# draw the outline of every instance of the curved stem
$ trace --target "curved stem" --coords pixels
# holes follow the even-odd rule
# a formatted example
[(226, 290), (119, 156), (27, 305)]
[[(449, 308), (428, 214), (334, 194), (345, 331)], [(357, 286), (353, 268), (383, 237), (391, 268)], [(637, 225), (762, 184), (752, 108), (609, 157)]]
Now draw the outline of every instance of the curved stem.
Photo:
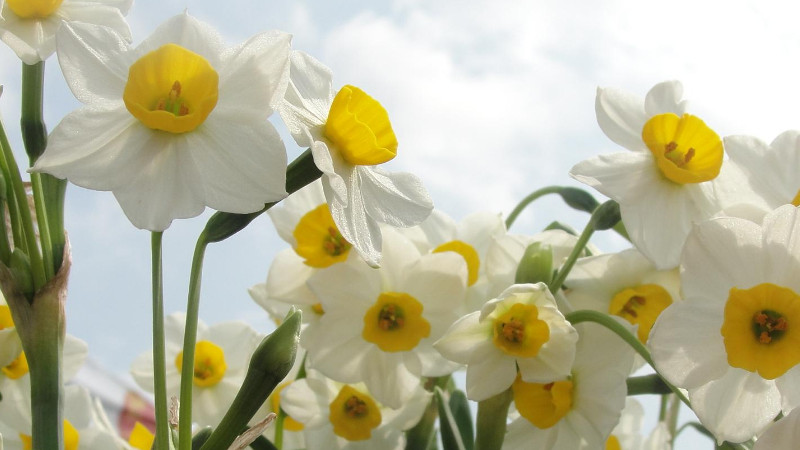
[(165, 341), (163, 296), (162, 241), (163, 232), (153, 232), (151, 238), (152, 266), (152, 286), (153, 358), (155, 406), (156, 431), (155, 450), (169, 450), (169, 438), (168, 415), (166, 381)]
[(208, 244), (204, 230), (199, 237), (194, 252), (190, 276), (190, 281), (187, 306), (183, 350), (183, 363), (181, 371), (180, 404), (178, 434), (179, 432), (179, 450), (191, 450), (193, 371), (197, 328), (199, 313), (199, 301), (203, 261), (206, 248)]
[(559, 268), (557, 273), (554, 279), (549, 286), (551, 293), (557, 293), (577, 260), (583, 252), (591, 237), (594, 231), (594, 216), (593, 216), (582, 232), (566, 261)]
[[(593, 322), (603, 326), (616, 334), (632, 347), (647, 363), (657, 371), (649, 352), (642, 342), (623, 325), (607, 314), (591, 310), (580, 310), (566, 314), (565, 317), (571, 324), (575, 325), (582, 322)], [(690, 400), (676, 387), (666, 380), (663, 381), (675, 395), (685, 404), (691, 408)]]
[(531, 203), (541, 197), (548, 194), (559, 193), (562, 188), (558, 186), (551, 186), (543, 188), (537, 190), (525, 197), (512, 211), (508, 216), (506, 220), (506, 228), (509, 229), (523, 210)]

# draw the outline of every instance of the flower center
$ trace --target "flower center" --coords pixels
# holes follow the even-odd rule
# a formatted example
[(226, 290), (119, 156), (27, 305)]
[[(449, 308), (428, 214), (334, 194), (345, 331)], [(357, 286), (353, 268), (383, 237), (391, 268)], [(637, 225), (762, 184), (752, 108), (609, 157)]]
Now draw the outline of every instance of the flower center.
[(545, 384), (524, 382), (518, 375), (512, 386), (514, 401), (520, 414), (538, 428), (543, 429), (551, 427), (560, 421), (570, 410), (572, 406), (573, 382), (568, 380), (552, 382)]
[(468, 273), (468, 281), (467, 285), (471, 286), (475, 284), (478, 278), (478, 273), (480, 265), (480, 259), (477, 251), (471, 245), (459, 240), (454, 240), (443, 244), (434, 249), (433, 253), (452, 251), (461, 255), (467, 263)]
[[(280, 393), (283, 389), (291, 384), (291, 381), (280, 383), (270, 395), (270, 403), (273, 412), (278, 413), (280, 410)], [(289, 431), (301, 431), (304, 429), (304, 425), (286, 414), (283, 424), (283, 428)]]
[(23, 19), (41, 19), (49, 16), (59, 8), (63, 0), (6, 0), (6, 3), (15, 15)]
[[(64, 450), (77, 450), (79, 447), (79, 443), (80, 437), (79, 433), (69, 421), (65, 419), (63, 422), (63, 434)], [(32, 436), (20, 433), (19, 435), (23, 445), (23, 450), (32, 450)]]
[(697, 183), (711, 180), (717, 177), (721, 168), (723, 157), (723, 145), (720, 137), (700, 119), (695, 116), (685, 114), (681, 117), (671, 113), (655, 115), (648, 120), (643, 129), (642, 136), (643, 140), (654, 156), (658, 167), (666, 178), (678, 184)]
[(347, 259), (351, 244), (343, 238), (332, 218), (328, 205), (323, 203), (307, 213), (302, 217), (293, 231), (293, 235), (297, 243), (295, 250), (298, 255), (304, 258), (304, 264), (316, 268), (324, 268)]
[(146, 427), (138, 421), (136, 421), (133, 429), (129, 437), (128, 442), (133, 448), (140, 450), (150, 450), (155, 439), (155, 435)]
[(534, 305), (517, 303), (512, 305), (510, 309), (496, 318), (494, 322), (493, 332), (494, 336), (494, 345), (507, 354), (518, 357), (535, 357), (544, 343), (548, 342), (550, 336), (548, 323), (538, 318), (538, 308)]
[(642, 343), (646, 343), (651, 329), (661, 312), (673, 302), (670, 295), (662, 286), (654, 284), (646, 284), (624, 289), (614, 296), (609, 306), (609, 314), (616, 315), (622, 317), (632, 324), (638, 326), (637, 336)]
[[(194, 359), (193, 380), (195, 385), (201, 387), (210, 387), (216, 385), (224, 377), (227, 367), (224, 356), (224, 351), (217, 345), (209, 341), (200, 341), (196, 343)], [(183, 351), (177, 355), (175, 362), (178, 370), (182, 370), (183, 358)]]
[(396, 157), (398, 143), (386, 111), (381, 104), (358, 88), (346, 84), (337, 94), (332, 102), (324, 129), (324, 134), (326, 138), (336, 145), (344, 160), (351, 165), (374, 165), (384, 163)]
[(29, 368), (26, 357), (24, 352), (21, 352), (17, 358), (13, 360), (10, 364), (2, 368), (2, 373), (6, 375), (9, 379), (18, 379), (25, 375), (29, 372)]
[(797, 326), (800, 322), (800, 296), (788, 288), (768, 283), (763, 283), (747, 289), (731, 288), (725, 307), (723, 323), (721, 329), (728, 361), (731, 366), (757, 373), (766, 379), (774, 379), (782, 375), (800, 362), (800, 333)]
[(389, 352), (409, 351), (416, 347), (422, 339), (430, 335), (430, 324), (422, 315), (423, 305), (413, 297), (405, 293), (391, 292), (385, 292), (380, 294), (374, 305), (367, 310), (364, 317), (364, 327), (362, 331), (362, 336), (366, 341), (376, 344), (382, 351)]
[(376, 403), (370, 396), (355, 389), (346, 384), (339, 392), (335, 399), (329, 405), (329, 418), (335, 434), (350, 441), (366, 440), (370, 438), (372, 430), (381, 424), (382, 418), (380, 410)]
[(14, 324), (10, 309), (7, 305), (0, 305), (0, 330), (14, 327)]
[(215, 107), (218, 99), (218, 75), (205, 58), (176, 44), (166, 44), (158, 49), (146, 54), (131, 65), (123, 96), (125, 104), (130, 113), (149, 128), (174, 133), (182, 133), (191, 131), (201, 125)]

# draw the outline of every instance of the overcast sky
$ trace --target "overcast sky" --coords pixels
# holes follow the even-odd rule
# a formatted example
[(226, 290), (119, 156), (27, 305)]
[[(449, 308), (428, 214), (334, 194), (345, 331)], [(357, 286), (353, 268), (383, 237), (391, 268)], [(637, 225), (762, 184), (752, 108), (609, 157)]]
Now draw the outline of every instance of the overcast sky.
[[(382, 102), (389, 112), (400, 143), (397, 158), (389, 164), (390, 169), (412, 171), (422, 178), (438, 207), (458, 219), (477, 210), (508, 212), (520, 198), (538, 187), (554, 184), (576, 184), (566, 174), (574, 164), (596, 154), (620, 150), (599, 131), (593, 110), (597, 86), (620, 87), (642, 96), (657, 82), (674, 78), (683, 81), (691, 112), (700, 116), (721, 135), (750, 134), (767, 141), (800, 123), (800, 35), (796, 22), (800, 6), (797, 2), (675, 0), (668, 2), (605, 0), (583, 1), (426, 1), (420, 0), (319, 2), (139, 0), (128, 17), (137, 44), (162, 21), (188, 8), (189, 13), (216, 26), (232, 46), (261, 31), (276, 28), (294, 34), (293, 47), (313, 55), (333, 69), (335, 85), (355, 84)], [(111, 370), (124, 374), (133, 358), (150, 347), (150, 233), (132, 228), (111, 195), (70, 186), (67, 196), (67, 225), (73, 247), (73, 266), (67, 310), (69, 332), (89, 342), (91, 355)], [(265, 315), (249, 298), (246, 288), (264, 280), (271, 257), (285, 246), (264, 216), (242, 233), (222, 244), (212, 244), (207, 254), (200, 316), (208, 323), (242, 318), (264, 333), (270, 329)], [(205, 219), (175, 221), (164, 237), (166, 312), (185, 309), (189, 264), (195, 240)], [(5, 87), (0, 106), (7, 130), (19, 156), (19, 60), (4, 46), (0, 48), (0, 81)], [(78, 106), (61, 77), (55, 56), (47, 61), (45, 116), (51, 130), (68, 111)], [(586, 217), (566, 211), (556, 200), (544, 200), (520, 219), (513, 231), (534, 233), (557, 217), (582, 228)], [(608, 235), (597, 242), (606, 251), (622, 249), (620, 240)], [(290, 159), (300, 152), (276, 120), (285, 140)]]

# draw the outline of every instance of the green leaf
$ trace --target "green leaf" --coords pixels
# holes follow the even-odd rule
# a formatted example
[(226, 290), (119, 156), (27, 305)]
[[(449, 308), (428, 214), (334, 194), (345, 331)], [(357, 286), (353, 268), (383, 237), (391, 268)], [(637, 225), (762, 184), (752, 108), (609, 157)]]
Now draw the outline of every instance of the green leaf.
[(456, 390), (450, 393), (450, 398), (448, 403), (459, 431), (463, 443), (466, 450), (473, 450), (474, 446), (474, 435), (473, 422), (470, 405), (465, 393), (460, 390)]

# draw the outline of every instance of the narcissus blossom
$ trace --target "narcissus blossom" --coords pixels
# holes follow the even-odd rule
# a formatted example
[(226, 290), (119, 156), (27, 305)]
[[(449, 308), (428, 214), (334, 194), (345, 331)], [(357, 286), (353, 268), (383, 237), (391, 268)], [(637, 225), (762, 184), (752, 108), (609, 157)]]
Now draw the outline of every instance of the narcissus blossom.
[(432, 345), (458, 317), (456, 312), (463, 301), (466, 285), (466, 265), (462, 257), (451, 252), (421, 255), (409, 240), (393, 229), (387, 227), (383, 232), (384, 262), (380, 269), (371, 268), (361, 260), (353, 259), (316, 272), (308, 281), (310, 288), (319, 299), (324, 312), (318, 321), (310, 323), (301, 333), (301, 343), (307, 351), (307, 359), (310, 365), (332, 379), (345, 383), (364, 382), (377, 401), (397, 409), (411, 396), (422, 376), (444, 376), (459, 367), (441, 356)]
[(32, 65), (45, 60), (56, 51), (56, 33), (63, 22), (79, 22), (100, 25), (112, 28), (127, 41), (131, 40), (130, 30), (124, 18), (134, 1), (132, 0), (0, 0), (0, 39), (8, 45), (25, 64)]
[(448, 359), (467, 365), (466, 389), (468, 398), (478, 402), (505, 391), (513, 384), (518, 372), (522, 380), (528, 382), (548, 382), (568, 377), (574, 360), (577, 333), (557, 308), (555, 300), (544, 283), (514, 285), (506, 289), (498, 298), (488, 301), (481, 311), (468, 314), (457, 321), (439, 341), (433, 346)]
[[(200, 320), (197, 331), (192, 387), (192, 419), (201, 426), (217, 426), (230, 405), (243, 382), (252, 353), (260, 341), (259, 336), (248, 324), (238, 321), (225, 322), (208, 326)], [(185, 313), (174, 313), (165, 318), (166, 355), (166, 385), (168, 395), (178, 395), (180, 388), (181, 369), (184, 362), (182, 356), (185, 321)], [(131, 366), (131, 374), (140, 387), (152, 392), (154, 384), (152, 350), (138, 356)]]
[(260, 210), (268, 202), (278, 201), (285, 196), (286, 153), (280, 137), (267, 119), (283, 96), (288, 78), (289, 35), (281, 32), (264, 32), (235, 47), (225, 47), (216, 31), (184, 13), (168, 20), (136, 48), (131, 49), (123, 37), (110, 28), (77, 23), (67, 24), (59, 31), (58, 53), (63, 73), (73, 93), (85, 106), (67, 115), (52, 132), (46, 149), (33, 168), (90, 189), (112, 191), (134, 226), (155, 231), (165, 230), (173, 219), (197, 216), (207, 206), (220, 211), (235, 213), (248, 213)]
[(599, 125), (608, 138), (630, 151), (599, 156), (579, 163), (572, 168), (570, 175), (618, 202), (623, 221), (633, 243), (660, 269), (672, 268), (678, 265), (683, 245), (693, 223), (709, 218), (724, 207), (716, 196), (712, 182), (718, 177), (723, 166), (723, 144), (721, 138), (699, 117), (686, 113), (686, 101), (682, 100), (683, 88), (677, 80), (656, 84), (644, 99), (613, 89), (597, 89), (596, 112)]
[(687, 389), (694, 410), (701, 422), (720, 441), (743, 442), (760, 433), (781, 411), (788, 412), (800, 403), (800, 276), (800, 214), (795, 206), (785, 205), (765, 216), (762, 225), (738, 218), (717, 218), (695, 226), (688, 238), (682, 260), (681, 279), (684, 301), (673, 304), (662, 312), (650, 335), (649, 345), (658, 372), (676, 386)]
[(527, 383), (517, 378), (512, 387), (515, 407), (521, 416), (510, 423), (502, 449), (569, 449), (586, 450), (603, 448), (619, 419), (624, 406), (627, 390), (625, 381), (630, 371), (633, 360), (633, 350), (617, 335), (596, 324), (580, 324), (575, 326), (579, 335), (575, 359), (570, 375), (566, 378), (555, 379), (548, 383)]
[(397, 153), (398, 142), (383, 106), (359, 88), (345, 85), (337, 92), (332, 89), (332, 75), (329, 69), (307, 54), (295, 51), (291, 55), (291, 78), (284, 103), (280, 106), (280, 114), (299, 146), (311, 148), (315, 164), (323, 173), (322, 180), (325, 194), (333, 219), (342, 235), (371, 266), (379, 265), (382, 238), (378, 222), (397, 227), (408, 227), (421, 223), (430, 213), (434, 206), (417, 176), (406, 173), (388, 173), (375, 166), (393, 159)]
[(302, 424), (308, 448), (322, 448), (350, 450), (387, 449), (405, 449), (405, 436), (403, 432), (416, 425), (430, 400), (431, 394), (418, 385), (409, 398), (402, 406), (394, 409), (388, 407), (375, 398), (363, 383), (346, 384), (338, 383), (326, 378), (314, 370), (310, 370), (306, 378), (292, 382), (281, 394), (281, 405), (289, 415)]

